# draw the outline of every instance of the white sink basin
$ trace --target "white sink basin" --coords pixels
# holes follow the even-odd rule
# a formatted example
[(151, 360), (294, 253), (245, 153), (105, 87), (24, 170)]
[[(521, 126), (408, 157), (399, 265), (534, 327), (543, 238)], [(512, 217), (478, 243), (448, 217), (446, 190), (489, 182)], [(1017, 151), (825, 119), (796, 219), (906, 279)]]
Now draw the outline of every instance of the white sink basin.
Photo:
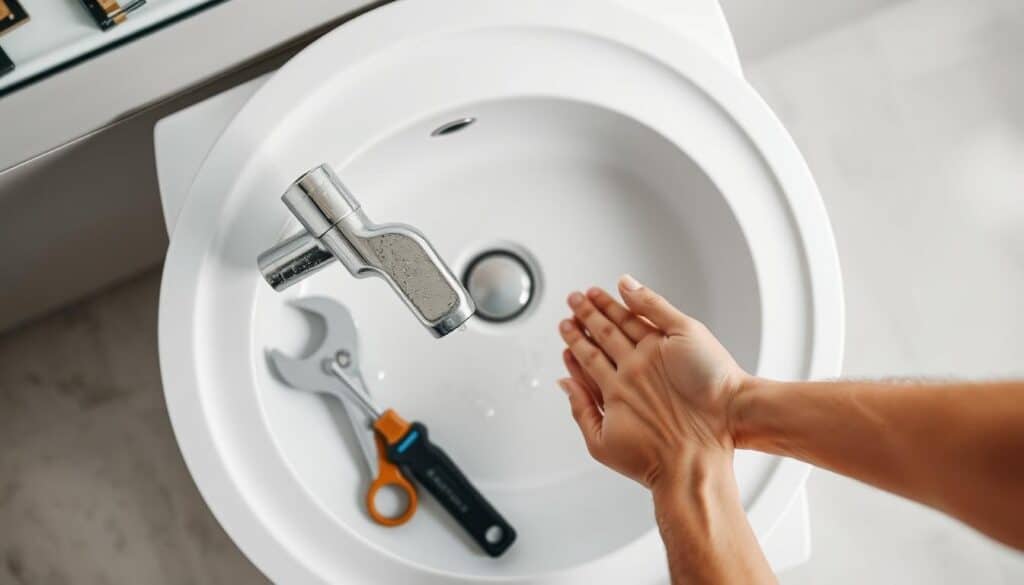
[[(829, 225), (812, 179), (786, 133), (749, 87), (709, 56), (666, 28), (610, 2), (563, 3), (440, 0), (388, 4), (326, 36), (279, 70), (238, 113), (202, 165), (172, 237), (161, 300), (161, 362), (172, 421), (189, 467), (213, 511), (246, 553), (273, 579), (281, 581), (430, 583), (501, 576), (515, 582), (652, 583), (665, 578), (662, 557), (646, 492), (590, 461), (554, 381), (562, 372), (556, 324), (567, 312), (563, 299), (569, 291), (593, 284), (611, 286), (618, 275), (629, 271), (711, 326), (744, 367), (769, 377), (798, 378), (836, 375), (841, 354), (842, 320), (839, 273)], [(298, 227), (277, 197), (297, 175), (323, 162), (331, 164), (375, 221), (403, 221), (423, 230), (458, 275), (478, 253), (497, 247), (518, 250), (534, 264), (537, 287), (527, 312), (505, 324), (471, 320), (465, 330), (435, 341), (381, 280), (355, 280), (335, 266), (280, 295), (261, 282), (255, 256)], [(430, 426), (432, 434), (518, 530), (519, 540), (505, 556), (493, 560), (476, 551), (426, 494), (415, 521), (396, 530), (373, 525), (361, 507), (366, 474), (338, 403), (291, 390), (275, 378), (265, 360), (266, 347), (301, 354), (318, 331), (287, 301), (304, 294), (330, 295), (350, 307), (360, 324), (364, 373), (378, 401)], [(769, 534), (806, 477), (806, 465), (742, 452), (735, 460), (745, 506), (760, 537)], [(456, 133), (432, 137), (433, 129), (464, 116), (477, 121)]]

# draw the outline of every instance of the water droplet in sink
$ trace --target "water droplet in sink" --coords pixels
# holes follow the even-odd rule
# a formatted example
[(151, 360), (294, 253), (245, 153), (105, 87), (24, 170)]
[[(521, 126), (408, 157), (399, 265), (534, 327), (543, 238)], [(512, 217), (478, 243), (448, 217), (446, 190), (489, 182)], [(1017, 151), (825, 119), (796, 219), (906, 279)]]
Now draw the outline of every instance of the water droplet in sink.
[(376, 375), (378, 381), (384, 380), (386, 376), (386, 371), (382, 370), (379, 370)]

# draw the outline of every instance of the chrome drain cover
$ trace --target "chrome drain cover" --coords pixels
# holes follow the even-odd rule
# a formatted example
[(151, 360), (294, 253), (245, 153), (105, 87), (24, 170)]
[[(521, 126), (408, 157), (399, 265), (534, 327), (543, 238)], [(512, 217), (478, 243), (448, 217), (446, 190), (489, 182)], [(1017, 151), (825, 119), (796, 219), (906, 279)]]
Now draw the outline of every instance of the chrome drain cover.
[(492, 322), (507, 322), (523, 314), (531, 303), (535, 290), (535, 276), (527, 261), (514, 252), (502, 249), (494, 249), (479, 254), (468, 265), (463, 274), (463, 282), (475, 302), (477, 309), (476, 315), (482, 319)]

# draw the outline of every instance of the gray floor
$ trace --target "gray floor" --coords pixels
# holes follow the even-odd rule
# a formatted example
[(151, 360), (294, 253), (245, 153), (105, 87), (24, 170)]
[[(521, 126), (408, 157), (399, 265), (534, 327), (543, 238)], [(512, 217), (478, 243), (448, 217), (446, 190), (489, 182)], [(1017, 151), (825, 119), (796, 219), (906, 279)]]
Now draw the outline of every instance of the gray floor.
[(167, 418), (159, 376), (156, 343), (156, 314), (159, 274), (152, 271), (131, 282), (0, 337), (0, 584), (92, 585), (121, 584), (256, 583), (264, 581), (223, 532), (202, 501), (182, 461)]
[[(748, 77), (782, 118), (808, 159), (832, 217), (844, 271), (848, 309), (846, 376), (862, 377), (897, 375), (983, 378), (1024, 375), (1024, 173), (1024, 34), (1024, 6), (1017, 0), (910, 0), (895, 2), (863, 19), (747, 63)], [(263, 579), (231, 544), (203, 504), (182, 463), (167, 420), (157, 370), (155, 323), (158, 274), (152, 272), (95, 298), (0, 337), (0, 584), (254, 583)], [(814, 553), (810, 562), (781, 576), (784, 583), (1010, 584), (1024, 582), (1024, 558), (929, 510), (825, 472), (815, 472), (809, 483)]]

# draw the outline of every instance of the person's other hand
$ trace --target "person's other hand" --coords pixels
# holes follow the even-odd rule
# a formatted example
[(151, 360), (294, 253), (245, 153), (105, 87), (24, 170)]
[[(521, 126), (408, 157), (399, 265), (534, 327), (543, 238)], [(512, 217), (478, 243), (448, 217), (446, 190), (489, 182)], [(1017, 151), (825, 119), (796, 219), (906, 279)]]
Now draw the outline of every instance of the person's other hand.
[(586, 295), (574, 291), (567, 300), (574, 317), (561, 322), (558, 329), (567, 346), (563, 356), (571, 377), (558, 381), (569, 396), (573, 414), (591, 455), (603, 464), (655, 490), (660, 483), (671, 484), (682, 474), (711, 473), (710, 467), (731, 474), (733, 444), (729, 416), (729, 403), (751, 377), (738, 366), (734, 359), (703, 324), (679, 311), (657, 294), (626, 275), (620, 279), (619, 288), (625, 307), (600, 288), (591, 288)]

